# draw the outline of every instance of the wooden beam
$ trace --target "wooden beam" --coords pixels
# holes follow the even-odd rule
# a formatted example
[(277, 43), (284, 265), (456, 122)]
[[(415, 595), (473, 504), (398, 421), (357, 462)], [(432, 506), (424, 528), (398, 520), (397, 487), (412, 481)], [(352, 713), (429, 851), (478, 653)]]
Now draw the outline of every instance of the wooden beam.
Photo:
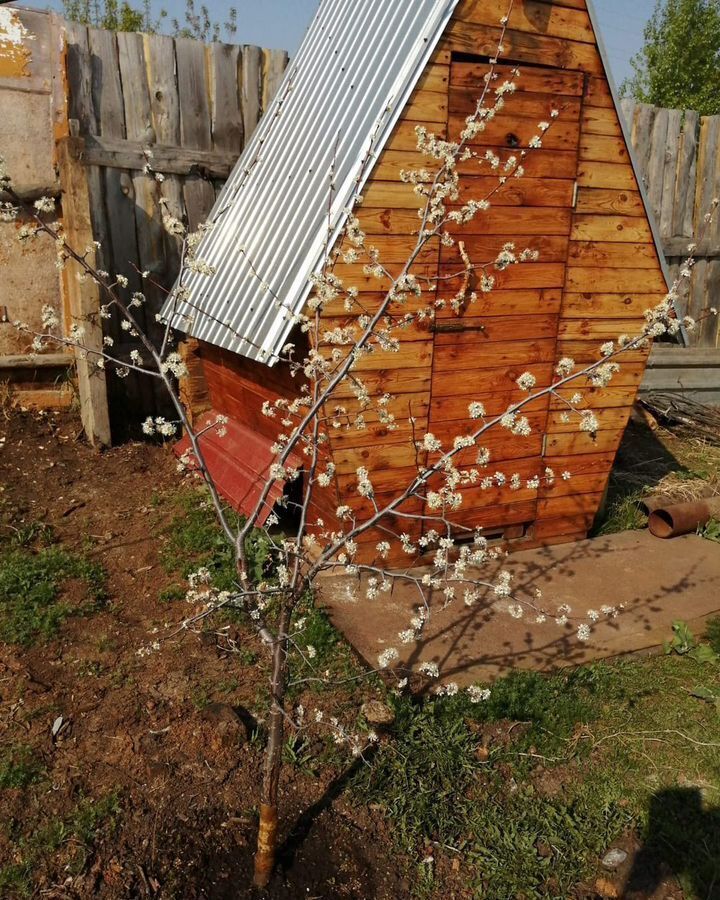
[(229, 152), (201, 150), (153, 144), (144, 144), (138, 141), (87, 135), (83, 138), (73, 138), (75, 155), (78, 161), (88, 165), (127, 170), (142, 170), (149, 163), (153, 171), (165, 174), (184, 175), (197, 175), (208, 178), (227, 179), (238, 159), (238, 154)]
[(0, 356), (0, 369), (6, 370), (11, 369), (64, 368), (73, 365), (74, 359), (71, 355), (60, 353), (55, 353), (51, 354), (25, 354), (4, 356)]
[[(686, 258), (690, 255), (687, 248), (693, 243), (691, 238), (680, 236), (675, 236), (667, 238), (663, 241), (663, 251), (667, 257), (677, 257)], [(720, 258), (720, 243), (716, 240), (706, 240), (699, 242), (693, 255), (697, 258)]]
[(687, 348), (655, 344), (651, 352), (649, 367), (654, 368), (678, 368), (682, 369), (691, 368), (720, 367), (720, 348)]
[[(75, 138), (58, 141), (57, 154), (62, 193), (63, 224), (68, 245), (81, 248), (92, 246), (94, 238), (91, 221), (89, 188), (85, 166), (79, 164), (73, 152)], [(91, 359), (84, 359), (82, 353), (76, 352), (76, 359), (81, 415), (83, 426), (89, 441), (94, 445), (111, 445), (111, 436), (105, 373), (96, 366)], [(63, 285), (73, 321), (84, 328), (84, 343), (89, 350), (102, 351), (103, 339), (100, 315), (99, 287), (90, 279), (80, 281), (77, 276), (82, 271), (76, 263), (68, 262), (64, 271)]]

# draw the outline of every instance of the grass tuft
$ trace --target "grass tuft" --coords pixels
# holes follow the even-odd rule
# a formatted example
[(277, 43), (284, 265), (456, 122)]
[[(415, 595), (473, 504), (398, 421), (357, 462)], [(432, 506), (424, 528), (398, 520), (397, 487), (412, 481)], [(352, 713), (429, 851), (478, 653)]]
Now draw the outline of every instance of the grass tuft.
[(13, 789), (24, 789), (40, 780), (45, 767), (43, 763), (29, 746), (17, 744), (0, 751), (0, 790)]
[[(397, 719), (393, 741), (383, 744), (368, 766), (363, 766), (352, 784), (357, 796), (384, 809), (400, 849), (419, 860), (434, 856), (460, 860), (462, 887), (469, 895), (497, 900), (576, 897), (579, 885), (595, 878), (600, 856), (626, 832), (634, 828), (645, 841), (649, 857), (670, 860), (685, 889), (687, 900), (703, 900), (720, 880), (720, 706), (720, 663), (710, 647), (693, 639), (689, 652), (598, 664), (549, 675), (518, 671), (493, 683), (488, 701), (472, 704), (466, 693), (420, 703), (407, 699), (395, 699)], [(433, 893), (448, 873), (423, 863), (415, 895), (433, 898), (451, 893)], [(720, 643), (720, 620), (708, 625), (708, 640)]]
[(121, 812), (119, 795), (113, 792), (97, 801), (83, 797), (68, 817), (52, 817), (41, 827), (31, 833), (19, 836), (14, 842), (14, 863), (0, 867), (0, 897), (32, 897), (35, 893), (34, 873), (41, 864), (52, 866), (53, 857), (57, 855), (63, 858), (56, 860), (65, 874), (77, 875), (84, 870), (91, 855), (103, 832), (112, 835), (118, 826)]
[[(11, 547), (0, 551), (0, 641), (27, 647), (39, 640), (47, 640), (54, 636), (68, 617), (89, 611), (105, 598), (105, 577), (101, 565), (56, 547), (43, 548), (37, 551)], [(69, 580), (78, 580), (83, 584), (85, 603), (69, 602), (65, 589)]]

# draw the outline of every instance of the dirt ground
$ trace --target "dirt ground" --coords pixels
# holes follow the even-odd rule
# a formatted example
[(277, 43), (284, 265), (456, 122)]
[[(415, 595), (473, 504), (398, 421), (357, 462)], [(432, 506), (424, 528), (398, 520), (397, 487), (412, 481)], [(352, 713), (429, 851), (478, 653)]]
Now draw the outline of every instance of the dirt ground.
[[(32, 894), (60, 898), (129, 897), (230, 898), (253, 896), (249, 885), (261, 751), (250, 739), (254, 723), (245, 711), (265, 684), (264, 674), (218, 649), (212, 634), (182, 636), (147, 656), (138, 655), (156, 631), (184, 614), (157, 599), (172, 580), (159, 561), (163, 534), (172, 512), (163, 500), (177, 483), (174, 463), (167, 449), (134, 443), (100, 454), (83, 443), (74, 417), (15, 413), (0, 422), (0, 504), (11, 513), (10, 528), (40, 521), (51, 525), (63, 546), (100, 560), (107, 571), (110, 596), (102, 611), (66, 620), (57, 638), (25, 650), (0, 643), (0, 746), (27, 745), (47, 773), (36, 789), (0, 791), (0, 866), (21, 862), (17, 848), (49, 820), (64, 821), (79, 807), (112, 798), (117, 806), (78, 869), (73, 837), (52, 853), (36, 852)], [(339, 796), (327, 809), (322, 796), (336, 772), (323, 772), (319, 779), (287, 766), (282, 790), (285, 807), (283, 865), (268, 897), (400, 898), (409, 895), (402, 866), (395, 861), (383, 819)], [(203, 694), (203, 685), (225, 685), (223, 702)], [(51, 729), (60, 716), (63, 726), (54, 739)]]
[[(101, 898), (241, 898), (257, 896), (250, 885), (262, 751), (251, 710), (261, 709), (267, 681), (263, 668), (228, 652), (213, 629), (178, 636), (147, 655), (142, 650), (187, 613), (184, 604), (159, 599), (179, 578), (162, 563), (169, 525), (178, 514), (176, 466), (168, 448), (134, 443), (101, 453), (85, 445), (75, 416), (0, 411), (0, 523), (15, 533), (41, 522), (52, 527), (56, 543), (102, 565), (107, 572), (108, 598), (98, 610), (68, 618), (53, 638), (26, 648), (0, 642), (0, 762), (6, 748), (30, 748), (25, 768), (42, 774), (21, 787), (0, 787), (0, 872), (16, 872), (17, 880), (0, 887), (0, 897)], [(418, 896), (418, 867), (398, 853), (389, 818), (376, 807), (358, 802), (347, 789), (345, 761), (317, 766), (298, 764), (284, 766), (281, 866), (265, 898), (404, 900)], [(629, 852), (622, 871), (603, 872), (572, 892), (574, 898), (614, 897), (642, 847), (631, 832), (618, 845)], [(472, 900), (457, 858), (437, 854), (437, 890), (421, 894), (451, 900)], [(682, 900), (684, 894), (668, 871), (647, 890), (631, 894), (639, 900)], [(238, 625), (228, 633), (250, 657), (260, 649)], [(540, 788), (549, 792), (562, 770), (547, 768)], [(70, 582), (68, 594), (80, 597), (83, 587)], [(359, 696), (333, 698), (349, 705)], [(517, 721), (496, 726), (517, 731)]]

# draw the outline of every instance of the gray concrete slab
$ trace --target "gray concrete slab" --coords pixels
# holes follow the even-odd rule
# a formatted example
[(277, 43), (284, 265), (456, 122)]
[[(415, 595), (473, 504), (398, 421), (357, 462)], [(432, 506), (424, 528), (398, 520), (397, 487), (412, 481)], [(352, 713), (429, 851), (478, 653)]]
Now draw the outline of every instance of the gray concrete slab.
[(378, 654), (385, 648), (395, 646), (402, 653), (399, 665), (415, 669), (421, 661), (435, 661), (440, 667), (443, 680), (465, 685), (478, 681), (488, 681), (515, 668), (545, 670), (626, 654), (648, 652), (670, 637), (673, 620), (684, 620), (698, 633), (708, 617), (720, 614), (720, 545), (692, 535), (664, 542), (644, 531), (605, 536), (572, 544), (515, 553), (482, 573), (484, 578), (501, 568), (512, 572), (515, 595), (531, 600), (537, 588), (543, 592), (542, 605), (552, 612), (565, 603), (572, 607), (572, 615), (583, 619), (587, 612), (603, 605), (624, 607), (617, 618), (595, 624), (589, 642), (577, 640), (577, 622), (560, 628), (554, 620), (538, 626), (529, 614), (517, 621), (507, 611), (508, 604), (488, 590), (480, 602), (468, 609), (460, 599), (444, 609), (442, 597), (431, 598), (431, 618), (421, 644), (402, 645), (396, 633), (407, 628), (418, 602), (417, 588), (404, 584), (375, 600), (367, 600), (359, 579), (329, 574), (319, 583), (319, 594), (334, 622), (368, 663), (376, 667)]

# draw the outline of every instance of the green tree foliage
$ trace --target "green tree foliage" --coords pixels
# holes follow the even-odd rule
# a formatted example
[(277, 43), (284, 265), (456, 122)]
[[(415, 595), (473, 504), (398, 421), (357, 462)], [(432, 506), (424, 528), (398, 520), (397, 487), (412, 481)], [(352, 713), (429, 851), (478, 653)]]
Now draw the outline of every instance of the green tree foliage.
[(623, 84), (622, 94), (632, 96), (640, 101), (667, 108), (692, 109), (703, 115), (720, 114), (720, 0), (657, 0), (655, 10), (645, 29), (643, 49), (632, 59), (634, 75)]
[(166, 11), (161, 11), (159, 19), (155, 21), (151, 14), (150, 0), (143, 0), (141, 8), (132, 7), (126, 0), (63, 0), (63, 14), (66, 19), (94, 27), (113, 31), (154, 33), (159, 30), (161, 20), (167, 16)]
[[(157, 33), (169, 17), (166, 10), (161, 9), (157, 19), (152, 16), (151, 0), (142, 0), (140, 7), (131, 6), (128, 0), (63, 0), (63, 13), (66, 19), (94, 27), (114, 31)], [(172, 18), (170, 32), (173, 37), (190, 38), (206, 42), (215, 42), (223, 39), (232, 40), (237, 31), (237, 11), (234, 7), (229, 10), (227, 20), (222, 23), (212, 20), (207, 6), (203, 4), (196, 8), (195, 0), (186, 0), (183, 22)]]
[(227, 20), (223, 23), (214, 22), (210, 17), (209, 9), (204, 3), (197, 8), (194, 0), (187, 0), (184, 15), (184, 23), (180, 23), (177, 19), (172, 19), (172, 26), (173, 36), (197, 39), (204, 42), (219, 42), (223, 36), (230, 42), (237, 32), (237, 10), (232, 6), (229, 11)]

